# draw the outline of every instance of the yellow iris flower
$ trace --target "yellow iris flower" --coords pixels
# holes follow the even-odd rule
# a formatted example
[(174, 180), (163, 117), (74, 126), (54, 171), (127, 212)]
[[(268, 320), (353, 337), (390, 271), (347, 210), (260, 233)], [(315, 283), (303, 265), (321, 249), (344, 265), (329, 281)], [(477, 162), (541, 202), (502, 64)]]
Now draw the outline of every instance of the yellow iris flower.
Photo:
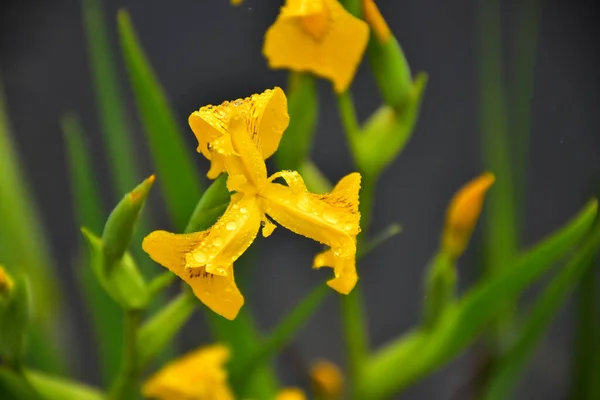
[(308, 71), (331, 80), (337, 93), (346, 91), (354, 76), (357, 68), (361, 60), (369, 38), (369, 29), (366, 23), (350, 14), (337, 0), (286, 0), (275, 23), (270, 27), (265, 36), (263, 52), (271, 68), (283, 68), (299, 71)]
[(222, 345), (213, 345), (198, 349), (168, 364), (155, 374), (143, 385), (142, 392), (145, 397), (160, 400), (183, 400), (188, 399), (233, 400), (234, 396), (227, 383), (227, 372), (223, 366), (230, 357), (228, 348)]
[[(227, 188), (233, 193), (229, 206), (215, 225), (205, 231), (188, 234), (175, 234), (163, 231), (154, 231), (144, 239), (143, 248), (154, 260), (172, 271), (189, 284), (198, 298), (212, 310), (228, 319), (234, 319), (245, 302), (234, 281), (233, 264), (253, 242), (262, 224), (262, 235), (267, 238), (276, 227), (271, 219), (290, 230), (329, 246), (328, 250), (315, 256), (313, 268), (333, 267), (335, 276), (327, 282), (330, 287), (343, 294), (350, 293), (358, 278), (355, 270), (356, 237), (360, 231), (359, 195), (361, 176), (355, 172), (341, 179), (330, 194), (318, 195), (309, 192), (301, 176), (296, 171), (281, 171), (268, 177), (264, 159), (273, 154), (289, 121), (286, 96), (279, 87), (243, 100), (226, 102), (219, 106), (205, 106), (190, 116), (190, 125), (199, 142), (198, 150), (211, 160), (210, 177), (214, 178), (224, 171), (228, 173)], [(275, 179), (282, 179), (286, 184), (276, 183)]]

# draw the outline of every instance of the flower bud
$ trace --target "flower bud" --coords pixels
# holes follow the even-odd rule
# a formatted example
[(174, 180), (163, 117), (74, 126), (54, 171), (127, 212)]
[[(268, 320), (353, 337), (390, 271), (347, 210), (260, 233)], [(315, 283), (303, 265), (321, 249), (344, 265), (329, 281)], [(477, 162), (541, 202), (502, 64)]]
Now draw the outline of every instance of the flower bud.
[(320, 360), (311, 365), (310, 373), (312, 384), (315, 395), (319, 398), (326, 400), (332, 400), (340, 398), (343, 392), (344, 378), (342, 373), (337, 365), (327, 360)]
[(463, 253), (467, 246), (473, 230), (477, 222), (482, 209), (484, 199), (487, 191), (491, 186), (495, 179), (494, 175), (490, 173), (484, 173), (461, 188), (454, 196), (448, 206), (445, 225), (442, 237), (442, 250), (454, 258), (458, 258)]
[(8, 298), (12, 289), (14, 285), (13, 281), (10, 277), (6, 272), (2, 266), (0, 266), (0, 299), (4, 298)]
[(107, 220), (102, 236), (104, 263), (104, 267), (110, 270), (116, 262), (122, 258), (130, 244), (133, 234), (135, 225), (142, 207), (155, 179), (153, 174), (124, 197), (113, 210)]

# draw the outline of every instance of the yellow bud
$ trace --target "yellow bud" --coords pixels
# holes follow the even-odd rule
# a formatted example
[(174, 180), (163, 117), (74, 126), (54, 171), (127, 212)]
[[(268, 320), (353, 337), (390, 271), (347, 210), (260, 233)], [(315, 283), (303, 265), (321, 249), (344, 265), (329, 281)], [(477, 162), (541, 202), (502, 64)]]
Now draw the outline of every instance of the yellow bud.
[(391, 36), (391, 32), (385, 20), (381, 14), (378, 8), (373, 0), (363, 0), (363, 9), (364, 17), (367, 22), (375, 34), (377, 38), (380, 43), (386, 43)]
[(298, 388), (294, 387), (289, 387), (281, 390), (278, 394), (275, 400), (306, 400), (306, 397), (302, 390)]
[(0, 295), (5, 295), (9, 293), (12, 289), (14, 284), (12, 280), (8, 274), (6, 272), (2, 266), (0, 266)]
[(490, 173), (484, 173), (463, 186), (453, 197), (448, 207), (442, 241), (443, 250), (450, 255), (455, 258), (459, 257), (464, 251), (468, 244), (471, 235), (481, 212), (485, 195), (487, 191), (491, 186), (495, 179), (494, 175)]
[(335, 364), (327, 360), (319, 360), (311, 366), (310, 374), (314, 392), (318, 397), (330, 400), (340, 398), (343, 390), (344, 380), (343, 374)]
[(238, 6), (244, 1), (242, 0), (230, 0), (230, 3), (234, 6)]

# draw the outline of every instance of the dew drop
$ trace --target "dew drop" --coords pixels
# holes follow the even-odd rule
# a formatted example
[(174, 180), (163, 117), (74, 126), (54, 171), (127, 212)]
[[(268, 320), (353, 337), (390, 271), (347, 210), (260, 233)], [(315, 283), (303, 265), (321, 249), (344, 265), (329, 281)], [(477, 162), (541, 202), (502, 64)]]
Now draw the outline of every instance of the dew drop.
[(353, 227), (354, 226), (350, 223), (346, 223), (344, 227), (345, 230), (347, 231), (351, 231)]
[(225, 269), (221, 268), (217, 268), (216, 271), (215, 271), (217, 275), (222, 275), (220, 276), (226, 275), (226, 273)]
[(249, 211), (245, 208), (243, 207), (239, 209), (240, 213), (245, 214)]
[(310, 207), (310, 205), (308, 199), (304, 196), (303, 196), (297, 201), (297, 205), (300, 210), (305, 211), (309, 211)]
[(207, 258), (206, 254), (202, 252), (197, 252), (195, 253), (194, 254), (194, 260), (199, 263), (202, 264), (206, 262)]
[(332, 211), (328, 210), (325, 210), (322, 215), (323, 219), (327, 222), (333, 224), (335, 224), (339, 222), (339, 218), (337, 214)]
[(237, 223), (233, 221), (229, 221), (228, 223), (227, 221), (226, 228), (227, 230), (232, 231), (236, 229), (237, 229)]
[(216, 247), (222, 246), (224, 241), (223, 240), (220, 236), (217, 236), (213, 239), (212, 244)]

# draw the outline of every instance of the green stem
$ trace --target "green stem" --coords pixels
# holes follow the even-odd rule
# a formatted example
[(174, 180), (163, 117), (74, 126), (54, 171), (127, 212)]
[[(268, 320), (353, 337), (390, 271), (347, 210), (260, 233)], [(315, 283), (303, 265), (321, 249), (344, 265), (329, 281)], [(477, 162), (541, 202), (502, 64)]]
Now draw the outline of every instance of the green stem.
[(352, 96), (350, 92), (346, 91), (337, 95), (338, 107), (341, 120), (343, 126), (350, 145), (353, 146), (361, 130), (356, 114)]
[(110, 391), (109, 400), (127, 400), (139, 398), (138, 384), (140, 372), (136, 347), (136, 342), (137, 332), (140, 325), (141, 317), (141, 310), (128, 310), (125, 312), (124, 331), (124, 350), (122, 363), (120, 372), (113, 384)]
[(356, 285), (348, 295), (341, 297), (341, 317), (348, 360), (348, 383), (357, 382), (368, 353), (368, 340), (366, 328), (365, 314), (363, 304), (364, 304), (362, 292), (360, 285)]

